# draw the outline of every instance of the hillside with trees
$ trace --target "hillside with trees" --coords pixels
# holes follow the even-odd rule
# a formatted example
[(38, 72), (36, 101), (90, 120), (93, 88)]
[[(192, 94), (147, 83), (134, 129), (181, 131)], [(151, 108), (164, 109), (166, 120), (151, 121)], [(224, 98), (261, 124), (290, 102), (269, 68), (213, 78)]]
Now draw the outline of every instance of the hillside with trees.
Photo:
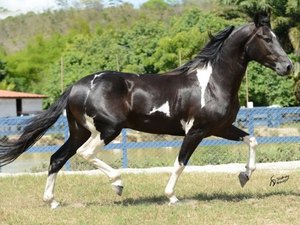
[(56, 99), (64, 89), (82, 77), (95, 72), (105, 70), (116, 70), (142, 74), (163, 72), (176, 68), (197, 54), (207, 42), (210, 34), (214, 34), (230, 25), (238, 26), (250, 21), (254, 12), (262, 9), (272, 12), (272, 26), (284, 47), (297, 66), (294, 75), (287, 78), (278, 76), (272, 71), (255, 63), (250, 64), (247, 72), (248, 86), (248, 96), (244, 79), (240, 92), (240, 101), (244, 106), (247, 98), (257, 106), (263, 106), (276, 104), (284, 106), (292, 106), (299, 105), (300, 99), (300, 75), (299, 70), (300, 48), (300, 3), (296, 0), (238, 1), (219, 0), (212, 1), (204, 0), (200, 1), (190, 0), (181, 1), (171, 0), (149, 0), (139, 8), (135, 8), (130, 4), (119, 1), (110, 1), (110, 5), (104, 7), (101, 0), (79, 0), (75, 1), (57, 0), (61, 8), (55, 11), (47, 11), (41, 14), (29, 13), (15, 17), (9, 17), (0, 21), (0, 89), (10, 89), (45, 94), (49, 96), (45, 108)]

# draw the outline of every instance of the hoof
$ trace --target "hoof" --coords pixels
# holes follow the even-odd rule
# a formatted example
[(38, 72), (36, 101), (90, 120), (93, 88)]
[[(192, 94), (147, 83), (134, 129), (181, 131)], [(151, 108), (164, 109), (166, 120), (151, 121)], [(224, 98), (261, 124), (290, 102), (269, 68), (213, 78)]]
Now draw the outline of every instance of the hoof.
[(249, 177), (245, 172), (241, 172), (238, 177), (240, 182), (241, 187), (243, 188), (248, 181), (249, 181)]
[(56, 209), (60, 207), (60, 204), (54, 200), (54, 202), (53, 200), (50, 204), (50, 208), (52, 209)]
[(117, 185), (112, 185), (112, 188), (117, 195), (121, 196), (123, 191), (123, 186)]
[(176, 205), (180, 203), (177, 197), (176, 196), (172, 196), (171, 198), (170, 196), (170, 201), (168, 205), (171, 206)]

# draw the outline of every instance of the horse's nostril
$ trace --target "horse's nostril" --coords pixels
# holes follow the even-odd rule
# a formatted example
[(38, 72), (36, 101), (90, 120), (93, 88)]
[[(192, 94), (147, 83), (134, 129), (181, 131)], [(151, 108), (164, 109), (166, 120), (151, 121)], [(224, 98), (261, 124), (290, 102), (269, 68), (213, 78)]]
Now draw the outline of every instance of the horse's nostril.
[(287, 67), (287, 71), (291, 71), (292, 69), (292, 65), (290, 63)]

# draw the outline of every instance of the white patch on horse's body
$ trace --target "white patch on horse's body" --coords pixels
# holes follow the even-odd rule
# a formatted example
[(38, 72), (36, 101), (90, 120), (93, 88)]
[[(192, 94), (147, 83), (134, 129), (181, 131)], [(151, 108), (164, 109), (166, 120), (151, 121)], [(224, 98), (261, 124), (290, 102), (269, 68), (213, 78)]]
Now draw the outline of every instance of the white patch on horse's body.
[(85, 112), (86, 110), (86, 103), (90, 94), (91, 90), (89, 89), (86, 94), (86, 96), (84, 102)]
[(164, 103), (164, 104), (157, 108), (155, 106), (149, 113), (150, 115), (156, 112), (161, 112), (165, 114), (166, 116), (170, 117), (170, 108), (168, 100), (167, 102)]
[(207, 66), (200, 69), (197, 69), (197, 71), (196, 75), (200, 85), (201, 89), (201, 107), (202, 109), (205, 105), (205, 96), (204, 98), (206, 88), (209, 81), (210, 77), (212, 73), (212, 68), (210, 63), (208, 63)]
[(93, 158), (95, 157), (96, 152), (96, 148), (98, 148), (102, 145), (104, 144), (102, 140), (100, 140), (100, 132), (98, 131), (97, 130), (94, 124), (94, 120), (92, 117), (85, 115), (85, 122), (84, 126), (91, 132), (91, 134), (89, 138), (81, 147), (77, 149), (77, 153), (83, 157), (85, 159), (89, 161)]
[(90, 94), (91, 90), (94, 88), (95, 84), (94, 85), (95, 79), (98, 79), (96, 78), (100, 77), (105, 73), (101, 73), (99, 74), (95, 74), (93, 78), (90, 82), (90, 88), (87, 92), (84, 102), (84, 107), (86, 107), (86, 103)]
[(184, 131), (185, 131), (185, 134), (187, 134), (193, 125), (194, 123), (194, 118), (192, 118), (188, 121), (180, 120), (180, 122)]
[(95, 79), (102, 76), (104, 74), (102, 73), (98, 74), (95, 74), (94, 77), (91, 82), (91, 89), (93, 89), (95, 85), (94, 83)]

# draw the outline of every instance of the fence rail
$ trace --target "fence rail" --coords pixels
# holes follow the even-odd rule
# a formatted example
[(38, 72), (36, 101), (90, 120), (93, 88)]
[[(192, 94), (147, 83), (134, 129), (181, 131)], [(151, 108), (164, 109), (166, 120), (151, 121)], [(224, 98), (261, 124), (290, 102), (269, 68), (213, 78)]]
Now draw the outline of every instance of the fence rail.
[[(274, 108), (258, 107), (250, 109), (241, 109), (238, 114), (235, 125), (249, 132), (251, 136), (256, 136), (259, 143), (262, 144), (288, 145), (289, 144), (293, 145), (293, 152), (297, 155), (292, 157), (294, 158), (300, 156), (300, 107)], [(117, 139), (118, 143), (115, 142), (105, 146), (104, 150), (107, 151), (119, 149), (121, 156), (121, 166), (125, 168), (130, 167), (129, 162), (129, 155), (128, 151), (139, 149), (168, 148), (179, 148), (182, 142), (182, 138), (173, 138), (162, 136), (155, 136), (153, 135), (149, 137), (144, 134), (127, 129), (123, 129), (119, 138)], [(49, 139), (32, 147), (28, 152), (31, 153), (39, 153), (52, 152), (56, 151), (69, 136), (67, 120), (62, 115), (55, 124), (46, 132), (45, 136), (52, 136)], [(11, 138), (19, 135), (30, 117), (13, 117), (11, 118), (0, 118), (0, 138), (7, 137)], [(242, 143), (216, 138), (209, 138), (202, 141), (200, 146), (214, 148), (217, 146), (222, 147), (239, 145)], [(73, 169), (69, 162), (66, 169)], [(147, 152), (143, 153), (147, 158)]]

